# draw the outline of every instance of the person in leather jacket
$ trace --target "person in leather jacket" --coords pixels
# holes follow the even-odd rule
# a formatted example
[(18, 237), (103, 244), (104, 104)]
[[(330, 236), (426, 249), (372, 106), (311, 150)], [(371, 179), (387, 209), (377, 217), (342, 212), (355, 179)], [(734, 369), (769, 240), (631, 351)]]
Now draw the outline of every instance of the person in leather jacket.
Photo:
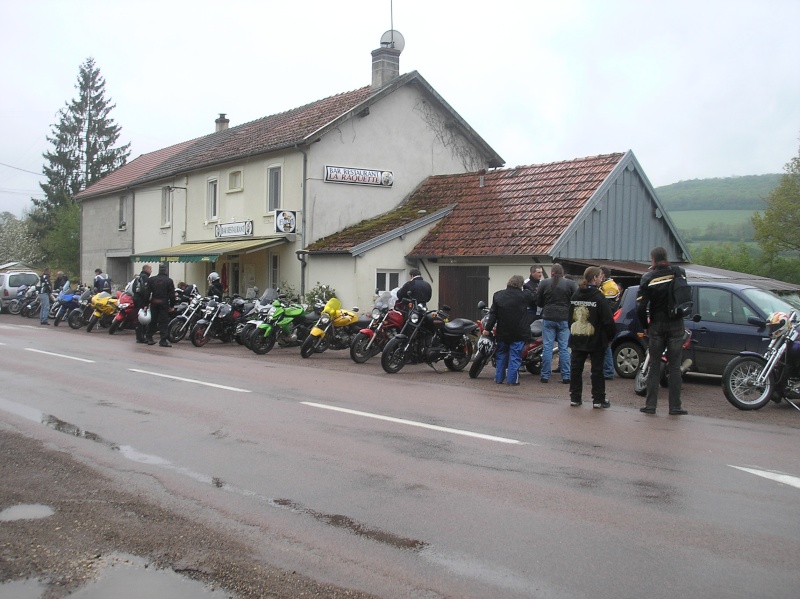
[[(649, 349), (651, 360), (658, 360), (666, 347), (668, 359), (669, 377), (669, 415), (684, 415), (688, 412), (681, 407), (681, 390), (682, 380), (680, 372), (684, 331), (684, 325), (682, 316), (670, 317), (668, 308), (670, 284), (674, 276), (687, 277), (684, 269), (671, 265), (667, 259), (667, 250), (659, 246), (651, 250), (650, 255), (652, 266), (642, 277), (637, 298), (636, 314), (642, 328), (649, 338)], [(648, 376), (646, 403), (640, 411), (647, 414), (655, 414), (659, 390), (660, 368), (650, 368)]]
[(411, 279), (402, 286), (398, 292), (397, 296), (401, 301), (410, 298), (419, 303), (427, 303), (432, 298), (432, 290), (431, 285), (422, 279), (419, 269), (411, 269), (410, 272)]
[(148, 329), (147, 340), (148, 345), (154, 345), (153, 335), (157, 325), (161, 336), (159, 345), (163, 347), (171, 347), (168, 337), (169, 314), (173, 309), (175, 301), (175, 288), (173, 280), (167, 274), (168, 268), (167, 264), (160, 264), (158, 275), (148, 278), (148, 285), (150, 292), (149, 302), (151, 313), (151, 321)]

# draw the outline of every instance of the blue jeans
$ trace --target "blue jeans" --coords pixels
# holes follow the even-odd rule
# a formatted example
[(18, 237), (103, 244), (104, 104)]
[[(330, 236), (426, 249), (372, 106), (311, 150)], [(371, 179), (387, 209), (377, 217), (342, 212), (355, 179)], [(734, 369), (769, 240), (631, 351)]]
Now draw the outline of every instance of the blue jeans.
[(567, 321), (553, 321), (544, 319), (543, 321), (543, 329), (542, 333), (543, 343), (543, 348), (541, 378), (546, 380), (550, 379), (554, 341), (557, 342), (559, 351), (559, 366), (562, 380), (570, 380), (570, 356), (568, 348), (569, 338), (569, 329)]
[(39, 298), (41, 303), (40, 318), (40, 322), (44, 323), (48, 322), (48, 315), (50, 307), (50, 295), (47, 293), (40, 293)]
[(613, 356), (612, 351), (610, 346), (608, 346), (605, 353), (603, 369), (603, 374), (605, 379), (613, 379), (615, 372), (613, 361)]
[(519, 371), (521, 364), (521, 357), (524, 346), (524, 341), (508, 342), (497, 340), (495, 383), (501, 383), (507, 378), (507, 383), (513, 385), (518, 384)]

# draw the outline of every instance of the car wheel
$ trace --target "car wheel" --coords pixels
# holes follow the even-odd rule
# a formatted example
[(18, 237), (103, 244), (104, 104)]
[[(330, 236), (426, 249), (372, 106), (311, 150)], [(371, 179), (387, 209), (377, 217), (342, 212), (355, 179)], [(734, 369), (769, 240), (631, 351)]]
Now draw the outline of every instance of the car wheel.
[(614, 352), (614, 364), (615, 370), (620, 377), (630, 379), (634, 378), (637, 370), (644, 359), (644, 350), (641, 345), (637, 342), (626, 341), (617, 346)]

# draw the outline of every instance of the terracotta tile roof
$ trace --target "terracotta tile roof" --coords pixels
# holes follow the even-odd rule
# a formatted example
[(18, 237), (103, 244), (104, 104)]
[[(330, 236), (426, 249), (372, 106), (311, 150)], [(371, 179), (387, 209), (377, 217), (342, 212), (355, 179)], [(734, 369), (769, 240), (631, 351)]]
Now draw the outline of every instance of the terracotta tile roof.
[(419, 210), (431, 213), (455, 204), (452, 212), (442, 219), (410, 253), (408, 257), (546, 255), (563, 233), (625, 155), (617, 153), (546, 164), (525, 166), (486, 172), (482, 188), (477, 172), (429, 177), (398, 209), (372, 220), (366, 221), (309, 245), (309, 251), (346, 251), (370, 239), (403, 226), (420, 217)]
[(141, 155), (135, 159), (108, 175), (88, 188), (76, 194), (75, 199), (82, 200), (89, 197), (127, 188), (165, 161), (177, 154), (193, 143), (193, 141), (188, 141), (153, 152)]

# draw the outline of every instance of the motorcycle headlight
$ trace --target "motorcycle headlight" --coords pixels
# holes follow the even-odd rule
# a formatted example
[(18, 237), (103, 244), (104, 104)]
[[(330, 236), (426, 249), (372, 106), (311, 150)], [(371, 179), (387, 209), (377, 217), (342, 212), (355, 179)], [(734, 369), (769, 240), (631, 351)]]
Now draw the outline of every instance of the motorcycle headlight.
[(418, 312), (414, 312), (410, 315), (409, 319), (412, 324), (416, 324), (419, 323), (420, 319), (420, 315)]
[(379, 318), (381, 314), (381, 310), (378, 308), (374, 308), (372, 311), (372, 317), (373, 319), (377, 319)]
[(488, 350), (491, 346), (492, 343), (490, 339), (486, 337), (481, 337), (478, 341), (477, 345), (479, 349)]
[(326, 324), (330, 322), (331, 318), (330, 314), (326, 312), (321, 315), (320, 320), (321, 324)]
[(118, 304), (118, 307), (121, 309), (126, 309), (131, 305), (128, 303), (121, 303), (123, 304)]

